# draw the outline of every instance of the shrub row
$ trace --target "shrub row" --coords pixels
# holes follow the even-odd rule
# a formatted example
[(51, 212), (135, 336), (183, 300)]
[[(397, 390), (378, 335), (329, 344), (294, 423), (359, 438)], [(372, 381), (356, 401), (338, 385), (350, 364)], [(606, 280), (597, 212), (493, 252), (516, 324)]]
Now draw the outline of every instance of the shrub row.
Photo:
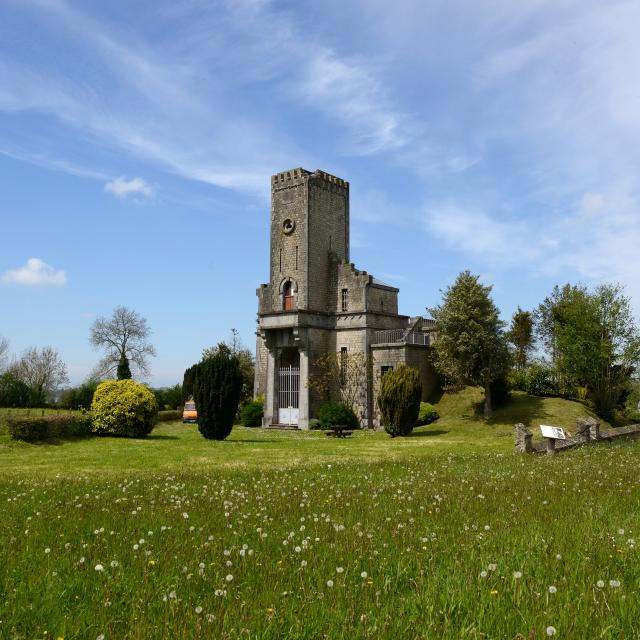
[(179, 410), (162, 410), (164, 411), (159, 411), (156, 418), (156, 422), (166, 422), (180, 420), (182, 419), (183, 412)]
[(92, 434), (92, 420), (90, 414), (68, 414), (57, 416), (49, 415), (33, 417), (29, 416), (8, 417), (7, 422), (8, 432), (13, 439), (32, 442), (54, 438), (74, 437)]

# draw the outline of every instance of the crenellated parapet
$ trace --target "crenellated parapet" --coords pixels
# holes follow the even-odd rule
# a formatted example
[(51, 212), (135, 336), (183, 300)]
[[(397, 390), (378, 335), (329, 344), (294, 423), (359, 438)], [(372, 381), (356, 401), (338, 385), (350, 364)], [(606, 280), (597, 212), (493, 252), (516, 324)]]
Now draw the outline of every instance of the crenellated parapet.
[(282, 189), (287, 189), (301, 185), (306, 181), (311, 182), (314, 186), (334, 192), (348, 193), (349, 186), (349, 182), (321, 170), (311, 172), (301, 167), (277, 173), (271, 177), (271, 183), (272, 191), (278, 191)]

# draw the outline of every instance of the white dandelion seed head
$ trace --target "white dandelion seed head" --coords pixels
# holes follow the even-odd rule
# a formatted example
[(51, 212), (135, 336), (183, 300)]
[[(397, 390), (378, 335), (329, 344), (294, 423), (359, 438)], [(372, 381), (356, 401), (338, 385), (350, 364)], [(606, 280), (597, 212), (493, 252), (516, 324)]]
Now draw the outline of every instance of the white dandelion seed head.
[(195, 613), (199, 615), (200, 614), (202, 613), (203, 609), (201, 606), (196, 606), (195, 609)]
[(518, 579), (522, 578), (522, 572), (520, 571), (516, 571), (513, 573), (513, 577), (516, 579)]
[(45, 554), (49, 554), (51, 551), (51, 549), (49, 548), (45, 548), (44, 551)]
[(342, 567), (337, 567), (336, 570), (337, 573), (340, 574), (344, 572), (344, 568)]
[(603, 580), (599, 580), (596, 582), (596, 586), (599, 588), (603, 588), (605, 585), (604, 581)]
[(104, 566), (101, 564), (96, 564), (94, 568), (96, 570), (94, 571), (100, 572), (104, 571)]
[(488, 566), (488, 570), (494, 572), (492, 571), (496, 571), (497, 567), (498, 566), (494, 563), (490, 563)]
[(548, 592), (551, 594), (555, 594), (557, 591), (557, 587), (553, 585), (552, 585), (548, 587)]
[(326, 584), (328, 588), (332, 588), (334, 585), (334, 584), (333, 580), (328, 580)]
[(553, 636), (556, 634), (556, 630), (555, 627), (551, 626), (549, 626), (546, 628), (546, 632), (547, 636)]
[(232, 574), (227, 574), (225, 578), (226, 582), (229, 582), (233, 581), (234, 578)]
[(620, 582), (619, 580), (613, 579), (609, 581), (609, 583), (610, 587), (615, 588), (619, 588), (621, 583)]
[(368, 573), (366, 571), (362, 571), (360, 575), (362, 577), (360, 578), (366, 579), (368, 577)]
[(169, 598), (171, 599), (175, 599), (177, 598), (177, 594), (175, 590), (174, 590), (169, 593)]
[(488, 574), (486, 570), (484, 570), (480, 572), (480, 576), (483, 578), (486, 578)]

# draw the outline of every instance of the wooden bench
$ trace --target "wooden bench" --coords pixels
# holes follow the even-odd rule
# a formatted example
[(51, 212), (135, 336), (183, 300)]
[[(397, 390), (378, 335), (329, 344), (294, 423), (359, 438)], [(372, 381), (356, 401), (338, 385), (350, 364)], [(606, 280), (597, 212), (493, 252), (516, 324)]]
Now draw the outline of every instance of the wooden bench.
[(349, 426), (343, 425), (334, 425), (325, 432), (326, 436), (330, 437), (345, 438), (352, 435), (353, 432)]

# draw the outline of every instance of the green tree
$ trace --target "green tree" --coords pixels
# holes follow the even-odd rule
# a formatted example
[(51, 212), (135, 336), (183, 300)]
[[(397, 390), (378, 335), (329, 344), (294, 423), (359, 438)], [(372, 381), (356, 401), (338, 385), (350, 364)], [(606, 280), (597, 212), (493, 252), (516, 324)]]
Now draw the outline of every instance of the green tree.
[(484, 411), (485, 418), (490, 418), (492, 414), (492, 383), (504, 377), (509, 365), (509, 356), (504, 329), (504, 322), (499, 319), (499, 311), (490, 296), (492, 287), (481, 285), (479, 278), (468, 271), (463, 271), (457, 278), (454, 284), (445, 290), (442, 304), (429, 310), (436, 323), (437, 337), (433, 345), (433, 361), (438, 372), (448, 383), (457, 385), (470, 384), (482, 386), (485, 394)]
[(623, 399), (630, 379), (640, 362), (640, 335), (634, 319), (629, 298), (624, 296), (621, 286), (608, 284), (598, 287), (592, 294), (583, 286), (566, 285), (560, 289), (556, 286), (553, 292), (540, 306), (537, 313), (538, 330), (553, 358), (557, 372), (564, 387), (579, 386), (587, 387), (589, 397), (597, 413), (605, 418), (611, 418), (615, 409)]
[(95, 391), (99, 383), (96, 379), (89, 379), (78, 387), (67, 389), (62, 392), (58, 401), (58, 405), (63, 408), (72, 409), (76, 409), (81, 408), (86, 409), (90, 409)]
[(197, 366), (194, 384), (194, 395), (198, 416), (197, 420), (200, 432), (206, 438), (210, 439), (223, 440), (230, 434), (232, 429), (242, 391), (243, 381), (242, 373), (238, 357), (227, 349), (219, 348), (216, 353), (202, 360)]
[(123, 352), (120, 356), (117, 367), (117, 379), (120, 380), (131, 379), (132, 375), (127, 356)]
[(29, 406), (30, 394), (29, 387), (12, 371), (10, 370), (0, 375), (0, 407), (6, 407), (17, 408)]
[(182, 402), (186, 401), (193, 397), (194, 389), (194, 383), (196, 372), (198, 366), (199, 365), (195, 364), (190, 367), (186, 369), (183, 376), (182, 391)]
[(527, 367), (529, 355), (533, 347), (534, 341), (534, 334), (533, 330), (534, 326), (532, 313), (528, 311), (524, 311), (519, 306), (517, 310), (513, 315), (510, 327), (507, 333), (507, 341), (513, 345), (514, 354), (513, 358), (516, 369), (523, 372)]
[(393, 437), (400, 435), (405, 436), (411, 432), (418, 419), (422, 390), (421, 378), (417, 369), (401, 364), (395, 369), (384, 374), (381, 380), (377, 401), (381, 414), (381, 419), (386, 431)]
[(202, 357), (202, 361), (214, 355), (221, 350), (225, 351), (237, 357), (241, 371), (243, 381), (241, 395), (241, 402), (253, 398), (255, 374), (255, 363), (252, 351), (244, 345), (237, 330), (232, 327), (231, 332), (232, 335), (230, 340), (218, 343), (215, 347), (210, 347), (203, 350)]

